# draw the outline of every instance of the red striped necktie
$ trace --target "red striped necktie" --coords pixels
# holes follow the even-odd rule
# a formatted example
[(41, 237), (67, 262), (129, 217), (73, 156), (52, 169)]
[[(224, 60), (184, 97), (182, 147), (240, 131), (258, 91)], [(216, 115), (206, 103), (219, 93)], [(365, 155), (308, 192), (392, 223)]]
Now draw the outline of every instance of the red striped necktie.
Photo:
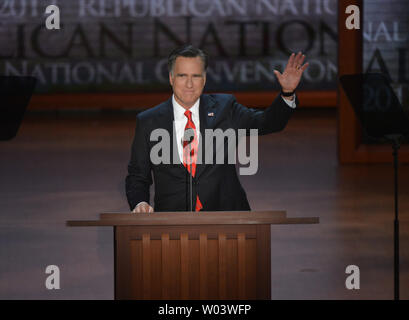
[[(189, 148), (189, 141), (183, 141), (183, 163), (192, 177), (195, 177), (196, 169), (197, 158), (198, 146), (198, 141), (197, 137), (196, 128), (192, 119), (192, 113), (190, 110), (186, 110), (184, 114), (188, 119), (187, 123), (185, 127), (185, 131), (193, 131), (194, 136), (192, 142), (191, 140)], [(195, 211), (199, 211), (203, 208), (202, 204), (199, 199), (199, 196), (197, 195)], [(190, 155), (188, 154), (190, 150)]]

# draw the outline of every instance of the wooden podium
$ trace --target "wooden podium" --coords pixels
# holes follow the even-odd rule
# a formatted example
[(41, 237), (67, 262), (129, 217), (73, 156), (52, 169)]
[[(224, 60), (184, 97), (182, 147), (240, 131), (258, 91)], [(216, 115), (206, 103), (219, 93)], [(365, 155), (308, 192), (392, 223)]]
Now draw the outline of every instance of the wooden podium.
[(115, 274), (115, 299), (271, 299), (271, 279), (270, 224), (306, 224), (319, 223), (319, 218), (286, 218), (286, 211), (269, 211), (251, 212), (247, 211), (231, 212), (222, 212), (160, 212), (147, 214), (119, 213), (106, 213), (100, 215), (100, 221), (67, 221), (68, 226), (114, 226)]

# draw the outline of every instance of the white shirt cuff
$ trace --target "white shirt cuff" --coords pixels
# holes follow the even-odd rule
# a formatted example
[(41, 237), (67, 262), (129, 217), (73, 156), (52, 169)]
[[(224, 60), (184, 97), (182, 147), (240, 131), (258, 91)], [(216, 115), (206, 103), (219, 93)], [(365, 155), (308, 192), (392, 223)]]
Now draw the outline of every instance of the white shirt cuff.
[(297, 99), (295, 99), (296, 97), (294, 93), (294, 97), (292, 101), (291, 99), (291, 101), (286, 99), (281, 96), (282, 99), (286, 102), (288, 106), (292, 108), (296, 108), (296, 104), (295, 100)]

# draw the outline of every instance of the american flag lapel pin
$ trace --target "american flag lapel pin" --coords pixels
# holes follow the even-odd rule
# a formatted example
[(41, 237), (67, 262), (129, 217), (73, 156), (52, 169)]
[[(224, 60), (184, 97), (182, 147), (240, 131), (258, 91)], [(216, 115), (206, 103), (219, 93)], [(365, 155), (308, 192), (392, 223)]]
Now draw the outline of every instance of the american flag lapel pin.
[(209, 114), (208, 112), (208, 117), (213, 117), (214, 115), (213, 111), (212, 113), (211, 111)]

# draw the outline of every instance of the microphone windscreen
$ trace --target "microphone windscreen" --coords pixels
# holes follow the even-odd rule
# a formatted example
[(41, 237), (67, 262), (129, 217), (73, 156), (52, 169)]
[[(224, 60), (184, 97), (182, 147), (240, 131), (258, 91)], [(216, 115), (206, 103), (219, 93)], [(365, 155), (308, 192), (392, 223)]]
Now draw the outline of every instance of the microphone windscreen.
[(195, 129), (189, 128), (185, 130), (184, 133), (182, 140), (182, 146), (186, 141), (189, 144), (193, 141), (195, 133), (194, 130)]

